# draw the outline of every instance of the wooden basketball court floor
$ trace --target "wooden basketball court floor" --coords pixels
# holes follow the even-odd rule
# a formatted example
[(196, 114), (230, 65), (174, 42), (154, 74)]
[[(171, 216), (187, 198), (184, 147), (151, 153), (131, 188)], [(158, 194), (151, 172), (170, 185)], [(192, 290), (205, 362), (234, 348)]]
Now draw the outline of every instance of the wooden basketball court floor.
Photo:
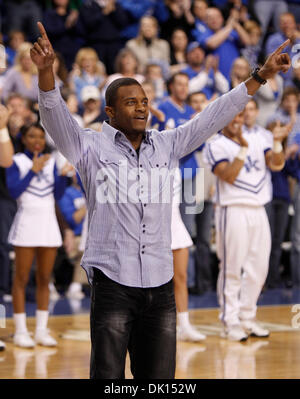
[[(176, 378), (209, 379), (236, 379), (240, 378), (251, 379), (300, 379), (300, 305), (298, 305), (298, 316), (291, 304), (281, 306), (262, 306), (258, 308), (258, 319), (271, 330), (270, 338), (264, 339), (250, 338), (244, 343), (229, 342), (219, 337), (221, 326), (218, 320), (218, 309), (196, 309), (190, 311), (190, 317), (196, 328), (207, 334), (207, 339), (201, 343), (193, 343), (177, 342), (177, 359)], [(58, 346), (54, 348), (37, 347), (33, 349), (26, 349), (16, 348), (12, 342), (13, 324), (12, 319), (7, 319), (6, 328), (0, 330), (0, 336), (7, 344), (6, 350), (0, 353), (0, 379), (38, 379), (42, 378), (57, 379), (89, 379), (90, 344), (89, 339), (89, 314), (79, 314), (79, 315), (57, 316), (50, 316), (49, 327), (54, 336), (58, 341)], [(28, 326), (30, 331), (34, 331), (34, 318), (28, 318)], [(126, 378), (132, 378), (130, 371), (129, 361), (127, 357), (126, 370)]]

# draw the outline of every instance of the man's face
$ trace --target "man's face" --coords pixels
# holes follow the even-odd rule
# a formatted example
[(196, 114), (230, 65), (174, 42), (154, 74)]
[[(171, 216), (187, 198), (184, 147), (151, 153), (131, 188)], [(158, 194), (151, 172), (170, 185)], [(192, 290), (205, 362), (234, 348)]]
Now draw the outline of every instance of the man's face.
[(208, 7), (205, 1), (197, 0), (194, 2), (194, 6), (193, 8), (195, 16), (201, 20), (204, 20), (206, 17), (206, 12)]
[(286, 96), (282, 102), (282, 108), (288, 113), (295, 112), (293, 111), (297, 110), (298, 104), (298, 99), (296, 95), (295, 94), (291, 94)]
[(196, 93), (190, 96), (190, 106), (198, 112), (201, 112), (206, 106), (208, 104), (207, 99), (204, 93)]
[(201, 66), (204, 60), (205, 56), (205, 54), (202, 48), (198, 47), (192, 50), (187, 53), (187, 60), (188, 64), (192, 66), (197, 67)]
[(292, 15), (286, 14), (287, 15), (282, 15), (280, 18), (280, 29), (284, 35), (288, 37), (291, 34), (296, 30), (296, 24), (295, 20)]
[(144, 91), (139, 85), (134, 85), (130, 86), (123, 86), (118, 88), (117, 95), (117, 99), (114, 107), (106, 107), (106, 111), (114, 127), (125, 133), (143, 133), (145, 130), (149, 112), (148, 100)]
[(255, 103), (253, 101), (249, 101), (245, 108), (244, 117), (244, 122), (247, 127), (251, 127), (255, 124), (258, 112), (258, 110)]
[(177, 75), (175, 78), (174, 82), (170, 85), (170, 90), (171, 96), (172, 96), (177, 100), (181, 102), (187, 101), (186, 100), (188, 96), (189, 84), (189, 80), (187, 76), (183, 75)]
[(224, 20), (223, 21), (223, 17), (221, 13), (218, 9), (214, 8), (209, 8), (207, 9), (206, 18), (206, 22), (209, 28), (214, 31), (217, 31), (222, 28)]
[(244, 111), (242, 111), (242, 112), (235, 116), (235, 118), (223, 129), (224, 133), (228, 134), (229, 136), (233, 138), (233, 137), (237, 136), (242, 128), (242, 126), (244, 123)]
[(16, 114), (22, 116), (23, 118), (26, 112), (26, 103), (24, 99), (16, 97), (14, 97), (10, 99), (7, 104), (7, 108), (10, 110), (11, 114)]

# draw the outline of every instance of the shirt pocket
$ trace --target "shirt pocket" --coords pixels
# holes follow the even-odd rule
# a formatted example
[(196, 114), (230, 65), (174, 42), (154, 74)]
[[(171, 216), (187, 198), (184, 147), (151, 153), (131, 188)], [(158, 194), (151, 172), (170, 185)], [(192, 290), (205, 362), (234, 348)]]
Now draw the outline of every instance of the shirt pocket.
[(149, 176), (149, 188), (150, 192), (151, 202), (158, 203), (171, 203), (172, 197), (173, 195), (174, 173), (173, 169), (170, 169), (170, 160), (165, 156), (161, 156), (153, 155), (149, 160), (150, 167)]

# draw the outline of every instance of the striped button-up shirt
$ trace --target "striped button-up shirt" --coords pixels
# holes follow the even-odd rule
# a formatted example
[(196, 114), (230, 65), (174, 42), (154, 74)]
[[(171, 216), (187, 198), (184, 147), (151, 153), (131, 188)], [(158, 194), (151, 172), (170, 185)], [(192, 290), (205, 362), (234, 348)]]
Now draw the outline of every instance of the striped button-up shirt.
[[(88, 235), (82, 265), (86, 271), (90, 282), (92, 281), (94, 267), (99, 269), (111, 279), (126, 286), (147, 288), (163, 285), (173, 278), (173, 263), (171, 247), (171, 207), (173, 188), (173, 179), (167, 177), (177, 164), (179, 159), (195, 150), (209, 137), (221, 129), (232, 120), (234, 116), (242, 110), (251, 97), (247, 93), (246, 85), (242, 83), (230, 92), (208, 105), (202, 112), (186, 123), (176, 128), (162, 132), (155, 130), (146, 131), (138, 153), (123, 133), (104, 123), (101, 133), (81, 128), (72, 117), (66, 106), (57, 87), (53, 91), (39, 92), (39, 104), (41, 120), (45, 128), (54, 141), (59, 151), (73, 164), (80, 174), (87, 198), (88, 218)], [(158, 181), (153, 176), (161, 175)]]

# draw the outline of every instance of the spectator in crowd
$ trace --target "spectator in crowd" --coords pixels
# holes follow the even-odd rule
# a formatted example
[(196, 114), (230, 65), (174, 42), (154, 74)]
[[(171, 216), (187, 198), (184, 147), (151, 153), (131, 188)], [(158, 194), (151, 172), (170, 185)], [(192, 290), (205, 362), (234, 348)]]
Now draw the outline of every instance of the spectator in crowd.
[(159, 101), (163, 99), (167, 94), (166, 84), (165, 81), (161, 65), (157, 63), (150, 63), (146, 65), (145, 74), (145, 79), (149, 81), (154, 85), (155, 93), (155, 101)]
[(242, 45), (246, 46), (250, 44), (250, 39), (248, 34), (246, 31), (234, 17), (229, 17), (224, 26), (224, 19), (220, 11), (216, 8), (208, 8), (207, 13), (207, 25), (209, 29), (198, 38), (199, 43), (204, 49), (212, 51), (213, 55), (218, 55), (219, 59), (220, 71), (229, 81), (230, 77), (230, 70), (234, 61), (240, 54), (239, 48)]
[(80, 9), (80, 18), (83, 25), (84, 32), (84, 37), (86, 41), (86, 45), (95, 49), (100, 59), (105, 65), (108, 74), (112, 74), (114, 71), (114, 66), (115, 58), (122, 47), (122, 42), (120, 32), (122, 29), (128, 25), (128, 18), (120, 3), (117, 3), (116, 0), (86, 0)]
[(11, 93), (6, 101), (6, 105), (9, 111), (8, 128), (10, 134), (14, 141), (15, 148), (19, 149), (20, 145), (20, 132), (22, 126), (31, 124), (37, 122), (38, 118), (37, 114), (31, 109), (31, 104), (29, 100), (19, 94), (15, 93)]
[(181, 71), (185, 73), (190, 77), (189, 86), (189, 93), (200, 91), (203, 91), (208, 99), (212, 98), (213, 95), (223, 94), (229, 90), (229, 85), (227, 79), (223, 76), (219, 70), (218, 58), (210, 54), (205, 59), (205, 52), (200, 46), (198, 42), (191, 42), (187, 48), (187, 58), (188, 66)]
[(101, 110), (101, 94), (98, 88), (94, 86), (85, 86), (81, 92), (81, 100), (83, 104), (83, 112), (82, 116), (84, 127), (88, 127), (93, 129), (97, 131), (101, 131), (102, 124), (106, 117), (105, 113)]
[(135, 54), (131, 50), (127, 48), (123, 48), (118, 54), (115, 61), (115, 73), (109, 76), (106, 81), (103, 89), (103, 93), (105, 93), (106, 89), (111, 82), (116, 79), (123, 77), (130, 77), (136, 79), (140, 83), (142, 83), (144, 79), (144, 75), (138, 73), (138, 60)]
[(209, 102), (204, 92), (199, 91), (199, 92), (190, 93), (187, 99), (187, 103), (197, 112), (201, 112), (208, 104)]
[[(287, 39), (290, 39), (290, 43), (285, 51), (290, 55), (291, 59), (295, 54), (292, 50), (294, 45), (298, 44), (299, 46), (300, 40), (300, 31), (298, 31), (294, 15), (288, 12), (285, 12), (280, 15), (279, 26), (279, 30), (269, 36), (267, 40), (265, 48), (266, 48), (266, 53), (269, 54), (274, 51), (277, 47), (279, 43), (281, 43)], [(285, 81), (291, 79), (292, 73), (292, 68), (285, 74), (281, 75)]]
[[(270, 224), (272, 239), (272, 244), (269, 265), (269, 269), (266, 283), (266, 287), (270, 289), (278, 288), (280, 284), (280, 265), (282, 250), (281, 245), (284, 240), (288, 223), (289, 214), (288, 210), (291, 203), (291, 199), (289, 183), (289, 177), (297, 178), (297, 173), (300, 166), (299, 160), (297, 157), (294, 159), (290, 158), (286, 160), (283, 170), (276, 172), (277, 171), (272, 172), (272, 182), (273, 192), (272, 201), (266, 205), (266, 209)], [(275, 122), (275, 121), (268, 125), (268, 129), (272, 131), (283, 125), (279, 121)], [(286, 141), (283, 146), (286, 147)]]
[(190, 31), (195, 27), (195, 19), (192, 13), (191, 6), (192, 3), (191, 0), (166, 0), (165, 3), (167, 7), (168, 14), (169, 14), (168, 18), (165, 22), (161, 24), (161, 37), (169, 41), (174, 29), (180, 28), (185, 31), (189, 35), (189, 39), (191, 39)]
[(25, 37), (23, 32), (21, 31), (16, 30), (14, 31), (10, 31), (9, 35), (8, 46), (6, 46), (7, 66), (7, 67), (11, 67), (14, 63), (15, 57), (20, 46), (22, 44), (25, 42)]
[(67, 253), (74, 266), (74, 271), (72, 281), (68, 289), (66, 296), (70, 299), (81, 299), (85, 296), (82, 290), (82, 284), (87, 282), (85, 273), (80, 264), (82, 253), (79, 249), (83, 224), (87, 211), (85, 198), (80, 186), (78, 183), (78, 178), (75, 173), (72, 178), (72, 184), (67, 188), (59, 201), (58, 200), (59, 207), (66, 221), (73, 231), (75, 236), (75, 244), (73, 250)]
[[(66, 186), (66, 179), (61, 171), (61, 176), (57, 175), (55, 160), (48, 154), (44, 154), (46, 142), (44, 129), (40, 125), (36, 124), (24, 128), (22, 132), (22, 142), (25, 148), (23, 152), (15, 155), (13, 165), (6, 170), (7, 186), (11, 196), (17, 200), (18, 210), (8, 236), (8, 242), (13, 245), (16, 255), (16, 270), (13, 285), (13, 302), (15, 327), (14, 342), (17, 346), (29, 348), (34, 347), (35, 343), (45, 346), (55, 346), (57, 343), (47, 330), (49, 293), (49, 283), (55, 259), (57, 247), (61, 246), (62, 242), (55, 214), (54, 199), (58, 199), (62, 196)], [(35, 341), (30, 337), (26, 324), (25, 301), (25, 290), (32, 264), (36, 255), (37, 259), (37, 271), (36, 275), (37, 287), (37, 305)], [(27, 190), (30, 183), (31, 189)], [(43, 191), (43, 196), (39, 195)]]
[(74, 23), (70, 23), (70, 16), (72, 12), (70, 8), (69, 0), (53, 0), (53, 8), (45, 11), (43, 19), (43, 22), (47, 30), (50, 40), (52, 41), (54, 50), (62, 55), (66, 66), (69, 71), (71, 70), (76, 54), (84, 42), (82, 38), (83, 32), (81, 29), (77, 19)]
[(149, 109), (149, 115), (148, 119), (147, 128), (155, 128), (152, 123), (152, 119), (155, 117), (159, 124), (160, 123), (164, 123), (165, 121), (165, 117), (164, 113), (157, 108), (157, 105), (155, 99), (155, 87), (152, 81), (147, 81), (147, 80), (142, 83), (142, 86), (145, 92), (148, 99)]
[(299, 60), (298, 62), (293, 69), (291, 79), (287, 81), (286, 82), (286, 87), (295, 87), (299, 92), (300, 94), (300, 65)]
[(186, 63), (186, 51), (188, 43), (188, 38), (186, 33), (181, 29), (175, 29), (172, 34), (170, 41), (171, 50), (170, 55), (170, 70), (171, 74), (178, 72), (187, 66)]
[(0, 167), (2, 168), (11, 166), (12, 162), (12, 157), (14, 152), (12, 143), (10, 138), (8, 129), (7, 127), (9, 115), (9, 112), (7, 108), (1, 104), (0, 107)]
[(39, 34), (37, 27), (37, 22), (42, 20), (42, 13), (41, 2), (36, 0), (5, 0), (4, 7), (6, 15), (5, 20), (6, 32), (9, 33), (10, 31), (17, 30), (24, 32), (27, 40), (32, 41), (36, 40)]
[(252, 20), (249, 20), (245, 22), (244, 27), (249, 36), (249, 44), (244, 47), (241, 51), (242, 56), (246, 59), (252, 69), (253, 69), (257, 66), (258, 62), (258, 58), (260, 54), (261, 50), (260, 42), (261, 40), (261, 30), (260, 26), (256, 22)]
[(235, 87), (239, 84), (244, 81), (250, 76), (251, 70), (250, 66), (248, 62), (245, 58), (241, 57), (237, 57), (239, 58), (236, 58), (232, 65), (230, 76), (231, 80), (231, 88)]
[(30, 48), (32, 47), (31, 43), (25, 42), (20, 46), (15, 59), (14, 66), (7, 71), (4, 78), (2, 92), (2, 97), (5, 101), (11, 92), (15, 92), (36, 102), (38, 99), (38, 88), (37, 71), (35, 66), (32, 62), (30, 56)]
[(208, 1), (206, 0), (195, 0), (193, 3), (192, 10), (195, 17), (195, 27), (191, 32), (194, 39), (194, 40), (198, 41), (198, 35), (202, 35), (207, 29), (206, 18), (206, 14), (208, 7)]
[(258, 110), (257, 123), (262, 126), (266, 128), (267, 123), (271, 116), (275, 113), (281, 102), (283, 91), (284, 90), (283, 83), (283, 79), (280, 75), (276, 75), (276, 76), (269, 79), (265, 85), (262, 85), (255, 95), (255, 99), (258, 105)]
[(81, 105), (81, 92), (84, 87), (87, 86), (93, 85), (98, 88), (101, 88), (105, 81), (105, 69), (103, 64), (101, 63), (95, 50), (91, 48), (83, 48), (79, 50), (76, 56), (75, 63), (72, 71), (70, 75), (70, 87), (76, 94), (79, 102)]
[(126, 42), (127, 41), (134, 38), (138, 35), (140, 20), (143, 16), (152, 16), (156, 18), (160, 24), (168, 19), (168, 12), (163, 0), (138, 0), (140, 1), (132, 0), (118, 0), (122, 6), (122, 7), (128, 14), (130, 23), (122, 30), (122, 36)]
[(296, 152), (297, 150), (297, 145), (295, 141), (296, 134), (300, 132), (300, 113), (298, 112), (299, 100), (299, 94), (298, 90), (292, 87), (288, 87), (284, 89), (280, 106), (269, 119), (267, 123), (279, 120), (283, 125), (287, 125), (291, 122), (292, 124), (291, 131), (288, 137), (288, 144), (289, 148), (287, 150), (289, 156), (294, 155), (294, 151), (295, 147), (291, 147), (296, 145)]
[(280, 16), (288, 11), (287, 5), (285, 0), (254, 0), (254, 5), (253, 3), (255, 14), (259, 21), (262, 30), (261, 45), (262, 43), (267, 31), (267, 29), (271, 21), (272, 21), (274, 27), (276, 31), (279, 31), (281, 28)]
[(61, 54), (56, 52), (56, 57), (54, 65), (54, 69), (55, 79), (58, 85), (61, 89), (66, 88), (68, 88), (69, 83), (68, 78), (68, 72), (65, 65), (64, 60)]
[(126, 43), (126, 47), (130, 49), (134, 53), (138, 60), (140, 72), (144, 72), (144, 69), (147, 63), (157, 61), (164, 63), (167, 68), (170, 63), (170, 47), (168, 41), (158, 38), (158, 25), (157, 20), (153, 17), (147, 17), (142, 18), (140, 22), (140, 27), (138, 36), (135, 38), (130, 40)]

